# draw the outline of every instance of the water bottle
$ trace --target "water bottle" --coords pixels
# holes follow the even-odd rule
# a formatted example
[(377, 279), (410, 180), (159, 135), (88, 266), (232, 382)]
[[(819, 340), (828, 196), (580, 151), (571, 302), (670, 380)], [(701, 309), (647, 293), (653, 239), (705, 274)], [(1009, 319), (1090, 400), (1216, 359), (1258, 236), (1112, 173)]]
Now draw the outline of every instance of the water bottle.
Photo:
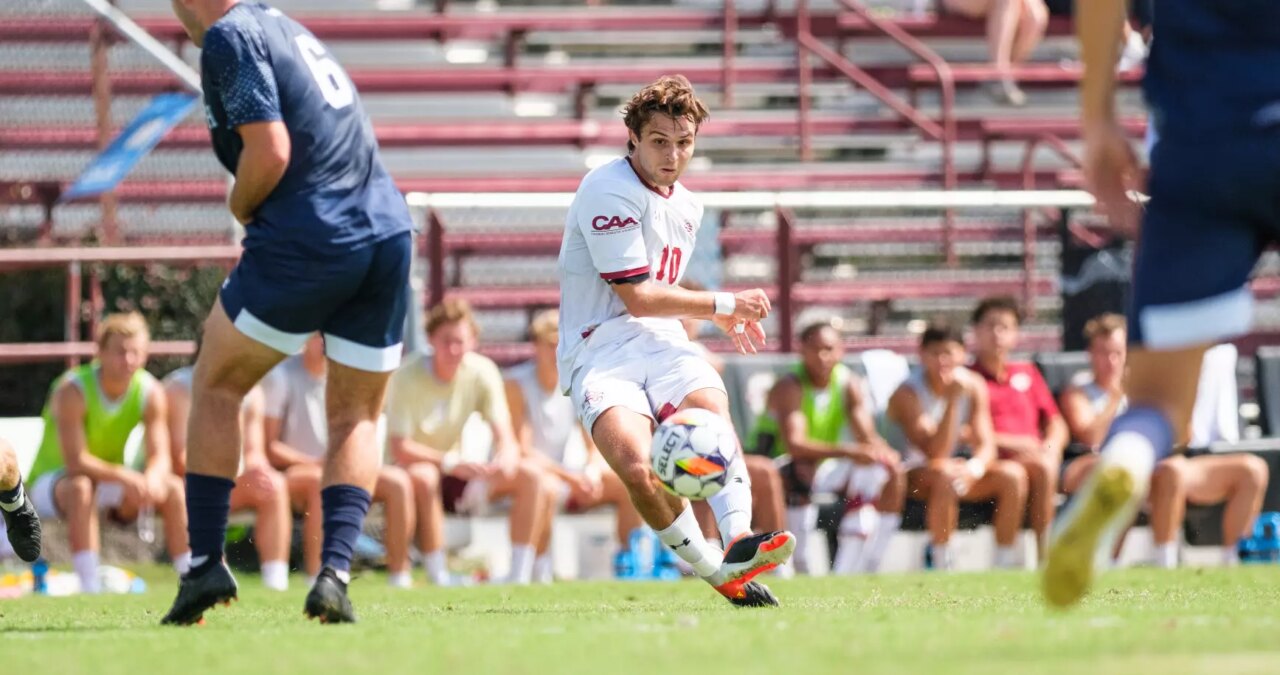
[(651, 576), (654, 565), (655, 553), (653, 543), (653, 537), (649, 528), (640, 527), (633, 530), (629, 537), (629, 546), (634, 562), (634, 575), (638, 578), (646, 578)]
[(155, 512), (153, 507), (148, 505), (141, 508), (136, 521), (137, 533), (140, 540), (146, 544), (150, 544), (154, 543), (156, 539), (155, 526)]
[(659, 537), (654, 532), (653, 537), (653, 546), (657, 552), (652, 569), (652, 579), (668, 581), (681, 579), (682, 575), (678, 567), (678, 556), (671, 548), (662, 543)]
[(48, 593), (47, 576), (49, 567), (47, 562), (43, 557), (39, 557), (32, 565), (33, 585), (33, 593), (42, 595)]

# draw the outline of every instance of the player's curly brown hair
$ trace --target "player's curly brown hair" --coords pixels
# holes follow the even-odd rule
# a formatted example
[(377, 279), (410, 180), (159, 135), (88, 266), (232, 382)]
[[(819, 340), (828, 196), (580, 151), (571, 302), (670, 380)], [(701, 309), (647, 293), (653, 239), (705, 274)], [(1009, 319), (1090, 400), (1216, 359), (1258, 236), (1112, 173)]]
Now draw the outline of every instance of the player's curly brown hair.
[[(704, 103), (696, 96), (693, 86), (685, 76), (677, 74), (664, 76), (638, 91), (622, 109), (625, 126), (639, 137), (641, 130), (654, 114), (661, 113), (677, 119), (686, 118), (693, 122), (696, 128), (711, 117)], [(629, 153), (635, 150), (634, 144), (628, 139), (627, 147)]]

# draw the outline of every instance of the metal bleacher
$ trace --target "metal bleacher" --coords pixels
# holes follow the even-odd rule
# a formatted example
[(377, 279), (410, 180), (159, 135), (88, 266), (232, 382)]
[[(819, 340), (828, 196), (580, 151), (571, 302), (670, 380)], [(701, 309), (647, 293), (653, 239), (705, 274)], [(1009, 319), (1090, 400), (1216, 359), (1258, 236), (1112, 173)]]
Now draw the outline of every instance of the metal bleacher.
[[(976, 86), (990, 77), (981, 22), (911, 11), (904, 0), (879, 0), (869, 9), (851, 0), (717, 2), (653, 0), (642, 5), (590, 6), (540, 3), (280, 0), (274, 4), (309, 25), (347, 67), (369, 110), (389, 168), (405, 192), (562, 192), (574, 190), (587, 166), (621, 150), (626, 135), (615, 110), (631, 91), (660, 74), (677, 71), (692, 79), (713, 110), (685, 182), (691, 189), (721, 191), (936, 187), (1058, 187), (1079, 179), (1071, 156), (1078, 150), (1073, 87), (1078, 76), (1069, 24), (1055, 19), (1033, 62), (1017, 71), (1031, 100), (1024, 109), (999, 108)], [(1056, 213), (1035, 214), (1029, 229), (1018, 211), (946, 214), (937, 210), (884, 215), (792, 212), (797, 269), (790, 280), (779, 280), (778, 251), (771, 247), (777, 213), (723, 213), (724, 283), (794, 284), (799, 312), (845, 315), (854, 329), (881, 337), (875, 345), (909, 346), (907, 323), (924, 312), (961, 313), (978, 294), (1022, 291), (1037, 315), (1030, 334), (1052, 348), (1058, 301)], [(95, 19), (79, 0), (0, 6), (0, 10), (0, 188), (8, 187), (5, 227), (20, 240), (66, 245), (103, 230), (98, 202), (69, 203), (48, 212), (39, 195), (55, 194), (89, 159), (100, 141), (91, 67)], [(487, 341), (522, 339), (524, 304), (554, 304), (554, 257), (561, 225), (557, 213), (520, 215), (472, 210), (440, 213), (452, 292), (467, 295), (481, 308)], [(235, 229), (223, 211), (227, 179), (207, 149), (207, 133), (197, 112), (171, 133), (117, 190), (112, 244), (216, 244), (232, 242)], [(155, 93), (176, 89), (177, 81), (127, 40), (107, 47), (110, 126), (119, 127)], [(120, 0), (118, 6), (194, 66), (199, 52), (187, 43), (164, 0)], [(1136, 92), (1130, 86), (1119, 97), (1127, 128), (1137, 138), (1146, 128)], [(888, 90), (891, 100), (850, 79), (851, 67)], [(886, 33), (885, 21), (919, 42), (914, 48)], [(947, 61), (950, 75), (942, 78), (923, 52)], [(908, 101), (915, 112), (906, 116), (892, 101)], [(937, 129), (953, 129), (949, 142), (934, 137)]]

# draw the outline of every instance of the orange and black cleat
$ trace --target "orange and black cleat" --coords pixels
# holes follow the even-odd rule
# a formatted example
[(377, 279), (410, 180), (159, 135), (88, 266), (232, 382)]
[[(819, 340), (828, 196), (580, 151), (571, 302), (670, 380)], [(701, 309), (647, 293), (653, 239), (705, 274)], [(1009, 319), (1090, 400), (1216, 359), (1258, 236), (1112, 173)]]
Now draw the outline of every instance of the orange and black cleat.
[(219, 604), (225, 607), (230, 606), (231, 601), (236, 600), (238, 589), (235, 579), (223, 561), (218, 561), (198, 571), (193, 570), (181, 578), (178, 594), (171, 609), (162, 620), (162, 625), (190, 625), (203, 623), (203, 613)]
[(340, 579), (333, 568), (326, 566), (321, 571), (305, 600), (304, 613), (310, 619), (318, 619), (322, 624), (339, 623), (356, 623), (356, 615), (347, 594), (347, 584)]
[(752, 580), (759, 575), (773, 569), (789, 560), (795, 548), (795, 537), (785, 530), (769, 533), (739, 537), (732, 542), (727, 549), (720, 569), (709, 580), (715, 589), (737, 606), (778, 606), (778, 602), (766, 586)]

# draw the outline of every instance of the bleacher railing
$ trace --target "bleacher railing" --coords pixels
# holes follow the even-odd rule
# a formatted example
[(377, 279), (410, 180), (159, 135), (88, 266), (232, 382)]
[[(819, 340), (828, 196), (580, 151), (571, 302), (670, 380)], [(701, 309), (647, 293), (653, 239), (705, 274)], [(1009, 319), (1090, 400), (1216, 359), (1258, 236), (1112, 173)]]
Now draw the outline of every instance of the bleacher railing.
[[(824, 191), (802, 192), (716, 192), (698, 193), (706, 208), (724, 212), (773, 213), (772, 229), (754, 228), (743, 236), (731, 229), (721, 231), (721, 243), (751, 239), (777, 255), (775, 281), (770, 287), (778, 320), (778, 345), (783, 352), (791, 350), (798, 299), (816, 302), (822, 299), (876, 300), (886, 293), (892, 296), (893, 288), (873, 290), (875, 297), (823, 292), (819, 287), (807, 287), (805, 297), (797, 297), (797, 285), (801, 279), (800, 258), (801, 239), (809, 246), (820, 239), (802, 236), (809, 231), (798, 225), (797, 212), (873, 215), (959, 210), (1009, 210), (1024, 242), (1019, 288), (1029, 307), (1039, 288), (1035, 268), (1037, 219), (1024, 213), (1031, 211), (1090, 208), (1095, 200), (1084, 191), (1023, 190), (1019, 191)], [(463, 237), (449, 231), (446, 213), (459, 210), (500, 214), (504, 211), (538, 212), (543, 222), (562, 222), (574, 195), (570, 193), (410, 193), (406, 198), (426, 232), (423, 254), (428, 264), (426, 304), (437, 304), (452, 289), (461, 287), (457, 277), (451, 285), (446, 279), (447, 263), (457, 248), (484, 255), (484, 238), (473, 234)], [(501, 214), (489, 219), (492, 246), (505, 248), (518, 235), (516, 254), (556, 256), (560, 232), (544, 229), (518, 232), (503, 227)], [(821, 242), (867, 243), (850, 217), (850, 225), (823, 228)], [(912, 236), (915, 243), (930, 243), (929, 234), (946, 250), (954, 239), (952, 219), (944, 219), (941, 228), (927, 232), (924, 241)], [(551, 295), (526, 292), (509, 296), (512, 302), (554, 304)]]

